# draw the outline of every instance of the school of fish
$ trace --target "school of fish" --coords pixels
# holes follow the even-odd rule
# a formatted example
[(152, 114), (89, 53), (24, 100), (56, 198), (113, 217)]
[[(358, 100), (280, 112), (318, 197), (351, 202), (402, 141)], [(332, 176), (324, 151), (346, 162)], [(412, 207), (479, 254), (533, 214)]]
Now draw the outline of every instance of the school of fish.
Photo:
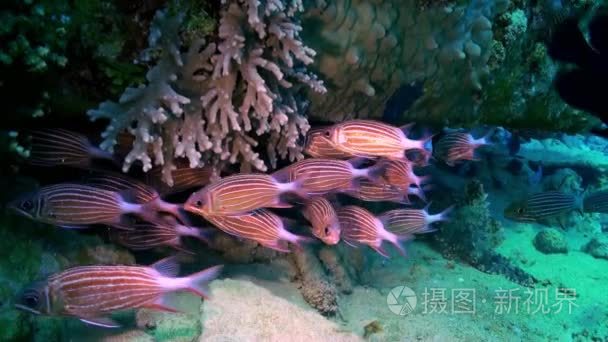
[[(174, 184), (170, 187), (161, 182), (158, 170), (150, 170), (142, 180), (94, 166), (100, 160), (113, 165), (122, 157), (119, 152), (112, 154), (99, 150), (84, 135), (64, 130), (46, 130), (30, 132), (32, 152), (29, 161), (31, 165), (46, 167), (66, 166), (94, 171), (84, 178), (64, 183), (45, 185), (33, 193), (21, 196), (10, 205), (16, 212), (31, 219), (65, 228), (84, 228), (100, 224), (110, 227), (113, 241), (133, 250), (163, 247), (188, 252), (181, 239), (192, 237), (205, 242), (220, 231), (280, 252), (289, 252), (315, 240), (333, 246), (342, 241), (352, 246), (368, 246), (385, 257), (390, 257), (384, 242), (391, 244), (400, 255), (407, 255), (403, 243), (418, 234), (431, 233), (435, 222), (448, 220), (451, 207), (432, 215), (427, 208), (400, 208), (377, 214), (359, 205), (340, 205), (339, 196), (345, 195), (362, 201), (410, 204), (413, 196), (426, 203), (425, 189), (431, 179), (417, 173), (431, 158), (451, 166), (464, 160), (475, 160), (475, 149), (488, 143), (486, 137), (475, 139), (468, 133), (459, 132), (447, 133), (436, 141), (429, 135), (417, 140), (409, 138), (411, 125), (397, 127), (374, 120), (349, 120), (332, 126), (310, 129), (303, 150), (309, 157), (270, 173), (231, 174), (213, 181), (211, 168), (190, 169), (187, 165), (181, 165), (172, 173)], [(78, 266), (58, 273), (24, 290), (16, 307), (37, 314), (71, 316), (88, 323), (104, 327), (119, 326), (109, 316), (112, 312), (143, 307), (172, 312), (176, 310), (165, 303), (165, 294), (177, 291), (187, 291), (206, 298), (205, 284), (219, 275), (221, 264), (185, 277), (178, 277), (178, 268), (174, 259), (170, 257), (150, 266)], [(165, 195), (195, 190), (182, 204), (165, 201)], [(282, 217), (275, 209), (298, 207), (296, 218)], [(194, 226), (191, 222), (202, 219), (216, 229)], [(411, 151), (419, 158), (409, 159)]]

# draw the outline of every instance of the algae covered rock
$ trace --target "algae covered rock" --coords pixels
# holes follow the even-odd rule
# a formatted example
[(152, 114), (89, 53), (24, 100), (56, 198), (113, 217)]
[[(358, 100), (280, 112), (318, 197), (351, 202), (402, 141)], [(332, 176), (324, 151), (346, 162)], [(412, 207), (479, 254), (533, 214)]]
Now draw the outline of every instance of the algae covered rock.
[(608, 239), (604, 238), (592, 238), (583, 248), (582, 250), (596, 258), (600, 258), (608, 260)]
[(568, 249), (567, 243), (563, 234), (555, 229), (545, 229), (536, 235), (533, 241), (535, 248), (541, 252), (546, 254), (567, 253)]
[(213, 281), (210, 285), (212, 299), (204, 302), (201, 307), (202, 315), (201, 319), (203, 332), (199, 341), (282, 341), (287, 340), (310, 341), (361, 341), (362, 339), (354, 334), (342, 331), (340, 327), (313, 310), (304, 308), (275, 295), (268, 289), (255, 285), (249, 281), (226, 279)]

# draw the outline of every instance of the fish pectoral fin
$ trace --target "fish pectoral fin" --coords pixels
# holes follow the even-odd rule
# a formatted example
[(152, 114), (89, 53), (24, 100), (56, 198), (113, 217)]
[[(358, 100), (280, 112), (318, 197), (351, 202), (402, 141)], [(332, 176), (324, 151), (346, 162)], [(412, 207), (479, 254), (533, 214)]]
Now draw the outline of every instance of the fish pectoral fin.
[(122, 326), (116, 322), (108, 317), (87, 317), (85, 318), (81, 317), (80, 320), (88, 324), (106, 328), (118, 328)]

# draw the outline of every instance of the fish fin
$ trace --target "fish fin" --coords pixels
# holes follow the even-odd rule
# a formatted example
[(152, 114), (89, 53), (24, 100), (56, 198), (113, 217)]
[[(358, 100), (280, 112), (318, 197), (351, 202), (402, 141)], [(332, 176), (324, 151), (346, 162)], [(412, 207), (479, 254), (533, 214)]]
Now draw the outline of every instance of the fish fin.
[(166, 298), (165, 296), (161, 296), (154, 302), (146, 305), (143, 307), (150, 309), (174, 313), (181, 313), (182, 311), (172, 307), (166, 304)]
[(92, 325), (107, 328), (119, 328), (122, 326), (110, 318), (108, 317), (80, 317), (82, 318), (78, 318), (83, 322)]
[(170, 256), (162, 259), (149, 266), (156, 270), (161, 275), (167, 277), (176, 277), (180, 270), (179, 264), (174, 256)]
[(304, 249), (303, 244), (311, 244), (317, 242), (317, 240), (313, 238), (305, 236), (299, 235), (293, 235), (296, 237), (289, 241), (295, 246), (295, 247), (298, 251), (302, 251)]
[(371, 160), (370, 158), (362, 157), (354, 157), (347, 160), (347, 162), (351, 164), (353, 167), (357, 168), (361, 167), (366, 163)]
[(61, 225), (56, 225), (58, 226), (65, 229), (86, 229), (90, 227), (89, 225), (68, 224), (67, 224), (59, 224)]
[(207, 283), (218, 277), (222, 270), (223, 265), (217, 265), (190, 275), (186, 277), (188, 281), (187, 282), (188, 284), (185, 290), (205, 299), (208, 299), (208, 294)]
[(398, 128), (406, 135), (406, 138), (409, 134), (411, 129), (414, 125), (416, 123), (410, 123), (403, 125)]
[[(286, 202), (281, 199), (278, 199), (272, 206), (272, 208), (279, 208), (277, 209), (286, 208), (291, 208), (295, 205)], [(237, 214), (236, 216), (238, 216)]]
[(171, 247), (180, 252), (182, 252), (191, 255), (193, 255), (197, 254), (184, 247), (182, 247), (180, 242), (176, 242), (178, 243), (174, 243), (170, 244)]
[(386, 250), (384, 249), (382, 245), (378, 246), (371, 246), (371, 248), (372, 248), (382, 256), (385, 258), (390, 259), (390, 256)]
[(379, 160), (376, 164), (370, 167), (367, 177), (370, 181), (374, 183), (385, 184), (390, 184), (385, 176), (389, 163), (388, 161), (383, 159), (384, 160)]
[(358, 244), (354, 242), (343, 238), (342, 240), (348, 245), (354, 248), (359, 248), (359, 245)]
[(278, 170), (272, 173), (271, 176), (273, 178), (278, 182), (282, 183), (286, 183), (290, 182), (290, 172), (289, 168), (286, 167)]
[[(188, 218), (187, 213), (181, 204), (177, 204), (166, 202), (159, 198), (149, 203), (156, 202), (156, 205), (151, 205), (150, 209), (155, 210), (155, 209), (160, 211), (165, 212), (170, 214), (180, 221), (181, 224), (188, 226), (192, 225), (191, 224), (189, 217)], [(143, 206), (147, 206), (147, 204)]]

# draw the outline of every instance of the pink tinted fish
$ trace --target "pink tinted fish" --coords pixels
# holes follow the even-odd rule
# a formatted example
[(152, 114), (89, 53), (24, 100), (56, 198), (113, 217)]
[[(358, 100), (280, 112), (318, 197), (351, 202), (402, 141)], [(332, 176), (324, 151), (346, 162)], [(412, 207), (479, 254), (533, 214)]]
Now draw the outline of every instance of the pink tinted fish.
[(183, 223), (188, 224), (189, 221), (182, 211), (182, 205), (170, 203), (163, 200), (158, 192), (154, 188), (136, 180), (120, 174), (106, 174), (94, 176), (86, 178), (86, 183), (97, 188), (120, 193), (128, 190), (132, 200), (138, 204), (145, 204), (150, 209), (155, 211), (168, 213), (179, 219)]
[(106, 224), (125, 229), (130, 222), (125, 220), (125, 214), (133, 214), (147, 220), (156, 220), (156, 213), (145, 205), (127, 202), (122, 194), (80, 184), (63, 183), (44, 187), (35, 193), (12, 203), (11, 207), (19, 213), (34, 220), (69, 228), (82, 228), (92, 224)]
[(43, 129), (29, 132), (31, 138), (28, 162), (33, 165), (47, 167), (51, 167), (64, 165), (73, 167), (88, 168), (94, 159), (103, 159), (115, 162), (113, 155), (96, 147), (82, 134), (62, 129)]
[(336, 213), (332, 205), (326, 198), (318, 196), (311, 199), (305, 203), (305, 207), (303, 211), (303, 215), (312, 225), (312, 231), (313, 235), (329, 245), (334, 245), (338, 243), (340, 239), (340, 224)]
[(284, 183), (277, 181), (273, 176), (264, 174), (238, 174), (230, 176), (224, 178), (207, 186), (201, 190), (191, 195), (184, 205), (185, 210), (206, 217), (212, 215), (237, 215), (261, 208), (284, 208), (292, 206), (281, 200), (281, 195), (289, 193), (294, 193), (302, 197), (308, 197), (306, 191), (302, 189), (301, 182), (297, 181)]
[(393, 233), (400, 235), (408, 235), (434, 232), (435, 230), (431, 225), (435, 222), (442, 221), (446, 221), (450, 218), (448, 216), (454, 207), (450, 207), (440, 213), (434, 214), (430, 214), (427, 212), (428, 206), (423, 209), (397, 209), (388, 211), (380, 215), (379, 218), (387, 229)]
[(291, 233), (286, 229), (286, 221), (277, 215), (265, 209), (259, 209), (251, 212), (236, 216), (223, 216), (219, 215), (206, 217), (207, 220), (218, 228), (227, 233), (234, 236), (255, 241), (261, 245), (281, 252), (290, 252), (286, 242), (290, 242), (300, 249), (301, 243), (310, 241), (309, 238)]
[(190, 168), (188, 164), (182, 161), (180, 162), (176, 162), (177, 168), (171, 171), (171, 175), (173, 182), (170, 186), (163, 180), (162, 167), (155, 167), (146, 173), (146, 183), (158, 190), (160, 194), (164, 195), (176, 193), (195, 188), (200, 188), (210, 183), (211, 178), (213, 175), (213, 168), (209, 166)]
[(445, 162), (448, 166), (454, 166), (456, 162), (464, 160), (477, 160), (475, 157), (475, 150), (479, 147), (488, 144), (487, 140), (491, 133), (490, 133), (483, 137), (478, 139), (473, 138), (471, 134), (459, 132), (451, 132), (441, 137), (433, 147), (433, 153), (434, 157)]
[(335, 148), (345, 153), (360, 157), (384, 157), (390, 159), (406, 159), (405, 152), (409, 150), (417, 150), (426, 155), (427, 153), (425, 146), (431, 137), (419, 140), (413, 140), (409, 139), (401, 128), (395, 127), (378, 121), (368, 120), (351, 120), (336, 124), (324, 130), (323, 135), (330, 140)]
[(399, 253), (405, 256), (406, 252), (404, 248), (401, 244), (402, 241), (408, 240), (412, 237), (406, 236), (399, 236), (386, 230), (381, 220), (377, 218), (370, 212), (362, 207), (354, 206), (346, 206), (337, 210), (338, 217), (341, 228), (341, 236), (344, 241), (351, 245), (355, 246), (359, 244), (364, 244), (369, 246), (385, 257), (389, 257), (388, 253), (382, 246), (383, 241), (388, 241), (398, 249)]
[(303, 189), (307, 193), (312, 196), (321, 195), (336, 191), (344, 191), (357, 187), (357, 179), (363, 178), (373, 181), (377, 181), (384, 171), (384, 164), (379, 164), (366, 168), (358, 169), (354, 165), (347, 161), (333, 159), (315, 158), (301, 160), (282, 169), (274, 173), (273, 177), (282, 181), (291, 182), (300, 181)]
[(183, 225), (170, 217), (166, 217), (152, 222), (138, 222), (132, 225), (133, 230), (116, 232), (116, 241), (120, 244), (132, 250), (142, 250), (151, 249), (157, 247), (168, 246), (181, 251), (186, 251), (182, 246), (182, 237), (193, 237), (209, 243), (208, 237), (209, 231), (194, 227)]
[(168, 293), (179, 291), (187, 291), (202, 297), (207, 298), (206, 284), (218, 276), (223, 266), (215, 266), (186, 277), (175, 277), (178, 273), (178, 266), (172, 258), (164, 259), (149, 267), (139, 266), (85, 266), (75, 267), (50, 276), (46, 281), (33, 284), (22, 292), (15, 307), (36, 314), (59, 316), (74, 316), (87, 323), (103, 327), (120, 327), (108, 317), (113, 312), (131, 309), (146, 308), (171, 312), (178, 311), (164, 303), (165, 297)]
[(343, 152), (334, 147), (330, 139), (324, 136), (324, 129), (310, 129), (307, 134), (307, 136), (304, 149), (304, 153), (314, 158), (344, 159), (349, 159), (355, 156), (349, 153)]

